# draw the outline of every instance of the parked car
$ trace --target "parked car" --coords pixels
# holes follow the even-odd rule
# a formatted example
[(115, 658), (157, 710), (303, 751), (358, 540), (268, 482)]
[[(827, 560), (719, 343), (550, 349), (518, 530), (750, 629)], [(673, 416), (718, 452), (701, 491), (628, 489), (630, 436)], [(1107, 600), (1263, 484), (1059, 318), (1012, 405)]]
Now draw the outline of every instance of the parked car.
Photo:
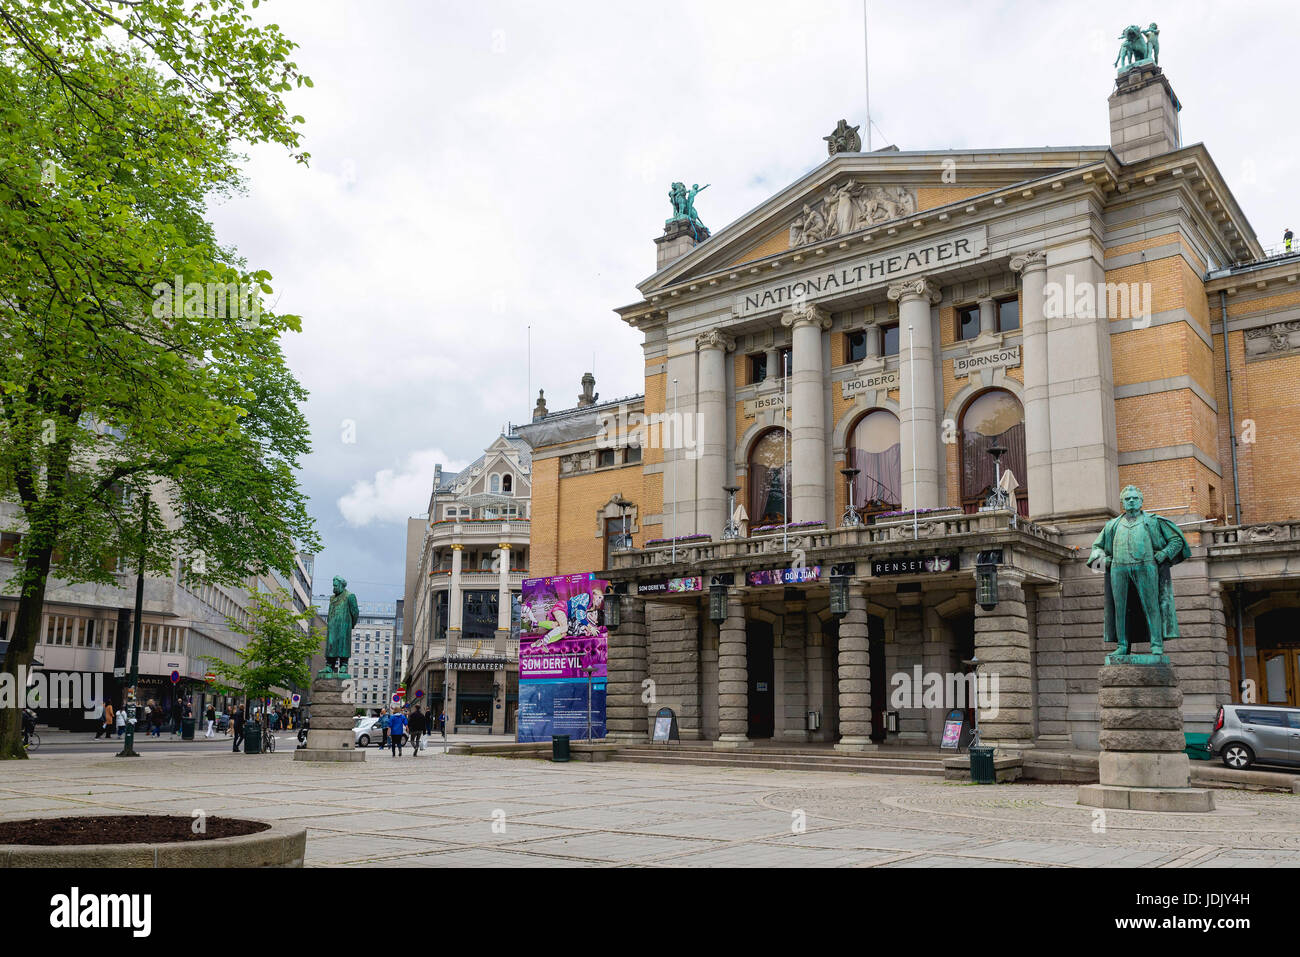
[(355, 746), (360, 747), (368, 747), (371, 743), (380, 744), (383, 738), (382, 730), (378, 726), (378, 717), (358, 717), (354, 726)]
[(1232, 769), (1245, 770), (1256, 764), (1291, 766), (1300, 766), (1300, 708), (1249, 704), (1225, 704), (1219, 708), (1210, 742), (1211, 753), (1221, 758), (1225, 766)]

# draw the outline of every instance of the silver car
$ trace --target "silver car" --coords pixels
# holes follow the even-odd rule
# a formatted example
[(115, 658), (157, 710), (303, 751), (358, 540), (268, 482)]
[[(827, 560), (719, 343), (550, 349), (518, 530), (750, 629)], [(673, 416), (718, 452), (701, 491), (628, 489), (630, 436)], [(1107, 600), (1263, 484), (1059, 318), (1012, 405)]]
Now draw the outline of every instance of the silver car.
[(1219, 755), (1227, 768), (1244, 770), (1257, 763), (1269, 765), (1300, 766), (1300, 708), (1243, 704), (1227, 704), (1220, 707), (1209, 743), (1211, 754)]

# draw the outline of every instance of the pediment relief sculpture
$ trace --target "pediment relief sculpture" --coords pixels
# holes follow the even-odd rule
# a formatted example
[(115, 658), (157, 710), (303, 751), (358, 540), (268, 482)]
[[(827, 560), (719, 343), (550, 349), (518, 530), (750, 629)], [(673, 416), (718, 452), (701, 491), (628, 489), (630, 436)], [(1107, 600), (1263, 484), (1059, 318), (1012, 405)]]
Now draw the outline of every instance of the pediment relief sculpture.
[(916, 191), (903, 187), (868, 186), (850, 179), (845, 184), (832, 184), (824, 197), (811, 203), (805, 203), (800, 214), (790, 228), (790, 248), (821, 241), (914, 214), (917, 209)]

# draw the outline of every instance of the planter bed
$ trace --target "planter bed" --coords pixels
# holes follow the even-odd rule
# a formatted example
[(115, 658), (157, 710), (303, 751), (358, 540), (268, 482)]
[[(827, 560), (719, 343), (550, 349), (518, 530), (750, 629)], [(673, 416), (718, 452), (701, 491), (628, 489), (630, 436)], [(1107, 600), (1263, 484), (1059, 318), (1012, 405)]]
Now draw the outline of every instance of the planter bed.
[(0, 821), (0, 867), (131, 867), (135, 868), (210, 867), (302, 867), (307, 833), (303, 827), (231, 818), (207, 817), (204, 833), (195, 834), (190, 816), (138, 815), (91, 815), (83, 816)]

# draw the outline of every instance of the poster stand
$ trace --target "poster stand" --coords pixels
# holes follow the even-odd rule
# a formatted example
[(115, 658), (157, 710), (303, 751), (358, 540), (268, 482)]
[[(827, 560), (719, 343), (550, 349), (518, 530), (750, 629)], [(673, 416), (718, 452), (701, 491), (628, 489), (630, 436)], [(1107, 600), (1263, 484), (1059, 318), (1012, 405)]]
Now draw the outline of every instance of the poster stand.
[(652, 743), (668, 743), (672, 741), (680, 741), (677, 720), (672, 708), (660, 708), (655, 717), (652, 735)]

